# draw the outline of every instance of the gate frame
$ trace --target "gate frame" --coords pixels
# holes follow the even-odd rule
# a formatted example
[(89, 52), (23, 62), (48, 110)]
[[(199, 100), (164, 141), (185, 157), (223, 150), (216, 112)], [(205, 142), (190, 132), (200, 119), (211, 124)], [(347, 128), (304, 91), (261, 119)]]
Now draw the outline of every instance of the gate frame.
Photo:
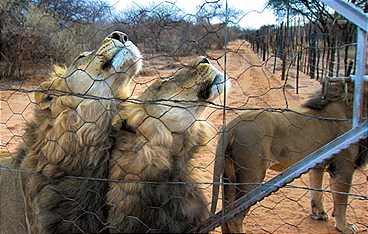
[(364, 80), (364, 69), (366, 61), (367, 34), (368, 30), (368, 16), (362, 12), (362, 10), (358, 8), (352, 3), (341, 0), (319, 0), (335, 10), (340, 14), (357, 26), (357, 31), (356, 64), (356, 73), (354, 81), (354, 95), (353, 118), (353, 128), (357, 127), (361, 120), (362, 106), (363, 102)]

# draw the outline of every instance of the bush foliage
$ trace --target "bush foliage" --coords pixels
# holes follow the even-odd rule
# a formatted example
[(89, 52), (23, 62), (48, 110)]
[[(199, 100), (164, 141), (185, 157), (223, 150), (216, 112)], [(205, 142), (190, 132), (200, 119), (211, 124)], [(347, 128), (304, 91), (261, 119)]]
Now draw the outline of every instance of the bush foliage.
[[(165, 2), (154, 5), (141, 6), (135, 5), (121, 12), (115, 11), (112, 6), (101, 0), (62, 1), (58, 0), (3, 0), (0, 4), (0, 31), (0, 78), (10, 78), (14, 77), (27, 78), (27, 69), (47, 67), (51, 64), (68, 64), (75, 56), (84, 51), (88, 51), (96, 48), (103, 38), (113, 30), (120, 30), (128, 34), (131, 40), (145, 53), (160, 53), (174, 58), (195, 53), (203, 54), (207, 49), (222, 49), (224, 42), (225, 29), (223, 7), (217, 2), (198, 5), (196, 14), (190, 15), (185, 13), (173, 3)], [(232, 10), (228, 30), (228, 36), (229, 40), (235, 39), (240, 29), (231, 25), (231, 20), (235, 21), (240, 12)]]

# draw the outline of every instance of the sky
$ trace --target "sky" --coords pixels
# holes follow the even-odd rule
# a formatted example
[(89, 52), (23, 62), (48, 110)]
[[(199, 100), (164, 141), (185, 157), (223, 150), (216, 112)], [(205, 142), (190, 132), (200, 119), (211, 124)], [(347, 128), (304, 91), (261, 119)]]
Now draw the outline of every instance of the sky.
[[(246, 28), (254, 28), (256, 29), (263, 25), (268, 25), (276, 23), (276, 19), (274, 16), (272, 10), (264, 9), (266, 4), (267, 0), (228, 0), (228, 6), (235, 9), (244, 11), (244, 16), (239, 23), (241, 27)], [(161, 2), (166, 1), (164, 0), (106, 0), (111, 4), (118, 10), (123, 10), (132, 6), (136, 5), (143, 6), (153, 2), (153, 3), (158, 4)], [(175, 2), (176, 5), (186, 13), (190, 14), (195, 12), (196, 6), (203, 4), (206, 0), (165, 0), (168, 2)], [(225, 7), (225, 0), (220, 0), (220, 1)], [(211, 2), (211, 0), (207, 0), (207, 2)]]

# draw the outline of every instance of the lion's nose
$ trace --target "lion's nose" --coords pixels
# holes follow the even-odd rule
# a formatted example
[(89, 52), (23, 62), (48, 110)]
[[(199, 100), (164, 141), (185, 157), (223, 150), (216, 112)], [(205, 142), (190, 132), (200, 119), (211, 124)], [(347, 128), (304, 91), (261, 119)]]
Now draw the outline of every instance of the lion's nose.
[(111, 33), (108, 37), (113, 39), (118, 40), (123, 43), (127, 41), (128, 41), (128, 36), (124, 33), (117, 31), (115, 31)]

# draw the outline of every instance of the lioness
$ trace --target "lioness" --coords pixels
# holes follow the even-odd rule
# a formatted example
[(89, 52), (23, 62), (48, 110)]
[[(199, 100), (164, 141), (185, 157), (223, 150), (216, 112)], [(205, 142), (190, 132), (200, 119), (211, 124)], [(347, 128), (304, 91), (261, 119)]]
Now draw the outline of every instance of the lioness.
[(112, 144), (110, 136), (112, 119), (116, 112), (117, 102), (111, 98), (126, 98), (130, 95), (129, 86), (132, 76), (136, 74), (141, 67), (142, 59), (140, 52), (124, 33), (116, 31), (104, 39), (100, 47), (95, 51), (81, 54), (66, 71), (59, 70), (53, 78), (40, 85), (45, 92), (36, 92), (35, 97), (35, 102), (37, 106), (34, 113), (34, 120), (28, 124), (24, 137), (24, 144), (20, 147), (18, 156), (21, 161), (21, 184), (25, 201), (26, 219), (29, 233), (71, 233), (78, 232), (97, 233), (104, 230), (106, 213), (105, 196), (107, 189), (107, 183), (98, 181), (99, 178), (107, 178), (108, 172), (109, 150)]
[[(351, 103), (349, 95), (344, 95), (341, 82), (331, 86), (327, 96), (322, 100), (322, 93), (317, 94), (304, 105), (307, 109), (300, 113), (292, 112), (271, 112), (264, 110), (244, 112), (229, 122), (220, 137), (218, 143), (214, 173), (214, 182), (219, 181), (223, 170), (223, 181), (230, 183), (242, 183), (246, 185), (224, 185), (224, 202), (225, 206), (241, 197), (254, 188), (256, 184), (262, 182), (268, 169), (279, 171), (286, 169), (306, 156), (350, 129), (351, 129), (351, 121), (331, 121), (317, 119), (318, 117), (327, 118), (334, 118), (346, 120), (351, 117)], [(342, 151), (330, 161), (311, 170), (309, 174), (311, 189), (321, 189), (325, 167), (331, 176), (330, 185), (332, 190), (348, 193), (350, 189), (354, 170), (358, 165), (353, 162), (366, 162), (363, 157), (367, 158), (367, 151), (358, 154), (359, 149), (358, 145), (353, 145), (349, 148)], [(348, 196), (342, 193), (332, 193), (334, 201), (334, 211), (335, 225), (338, 230), (344, 233), (352, 233), (356, 230), (353, 225), (348, 224), (346, 217), (346, 211)], [(311, 218), (322, 220), (329, 219), (323, 204), (322, 192), (311, 190)], [(222, 226), (223, 232), (243, 232), (243, 220), (249, 210), (246, 210)], [(212, 205), (211, 211), (215, 213), (219, 187), (218, 183), (214, 183)]]
[(120, 116), (113, 121), (120, 127), (115, 138), (116, 143), (110, 162), (110, 179), (107, 200), (110, 206), (108, 214), (108, 224), (111, 232), (160, 232), (164, 233), (185, 232), (196, 226), (210, 216), (205, 199), (200, 189), (193, 184), (190, 161), (196, 152), (209, 141), (209, 133), (207, 124), (203, 115), (208, 101), (212, 101), (223, 92), (224, 84), (224, 76), (203, 56), (196, 58), (187, 66), (179, 70), (170, 78), (157, 80), (138, 97), (138, 101), (122, 103)]

